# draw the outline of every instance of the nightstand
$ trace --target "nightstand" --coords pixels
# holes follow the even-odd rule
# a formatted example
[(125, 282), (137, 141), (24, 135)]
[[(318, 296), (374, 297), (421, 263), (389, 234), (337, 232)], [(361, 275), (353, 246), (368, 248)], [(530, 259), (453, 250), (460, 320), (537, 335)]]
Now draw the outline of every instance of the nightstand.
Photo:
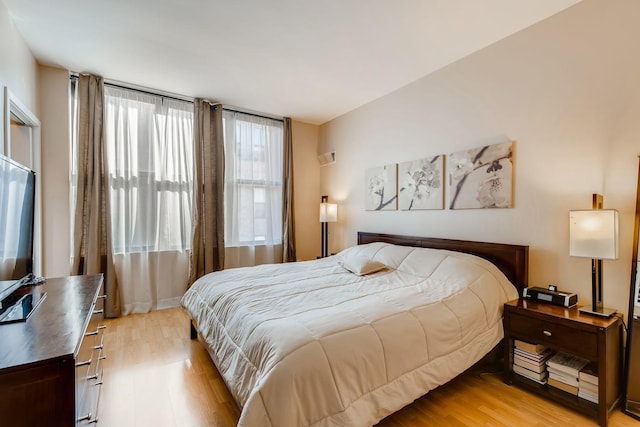
[[(609, 412), (617, 406), (621, 397), (622, 338), (622, 321), (617, 316), (606, 319), (579, 313), (578, 307), (566, 308), (530, 300), (521, 299), (508, 302), (504, 306), (505, 353), (504, 358), (504, 381), (508, 384), (514, 384), (598, 419), (599, 425), (606, 426)], [(598, 366), (598, 405), (545, 384), (540, 384), (512, 372), (514, 339), (536, 344), (542, 344), (554, 350), (572, 354), (589, 360)]]

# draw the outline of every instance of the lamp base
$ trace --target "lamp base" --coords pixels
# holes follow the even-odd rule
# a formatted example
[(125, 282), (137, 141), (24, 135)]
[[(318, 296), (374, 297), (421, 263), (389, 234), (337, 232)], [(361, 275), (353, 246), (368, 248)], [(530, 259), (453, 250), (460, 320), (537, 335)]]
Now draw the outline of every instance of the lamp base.
[(596, 316), (604, 318), (608, 318), (614, 315), (617, 311), (616, 309), (604, 307), (600, 307), (595, 311), (593, 311), (591, 306), (587, 306), (579, 308), (580, 313)]

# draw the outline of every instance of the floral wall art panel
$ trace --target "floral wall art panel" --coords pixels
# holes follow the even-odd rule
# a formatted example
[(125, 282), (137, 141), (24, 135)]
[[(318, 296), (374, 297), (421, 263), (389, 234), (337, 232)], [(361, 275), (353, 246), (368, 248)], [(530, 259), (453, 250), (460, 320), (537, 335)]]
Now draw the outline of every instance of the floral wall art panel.
[(509, 208), (513, 206), (512, 190), (513, 168), (512, 163), (513, 141), (485, 146), (469, 150), (453, 153), (448, 156), (449, 190), (449, 209), (486, 208)]
[(443, 156), (439, 155), (431, 158), (427, 158), (401, 163), (398, 166), (398, 202), (400, 210), (413, 210), (444, 209), (443, 177), (444, 163)]
[(388, 165), (368, 169), (365, 171), (366, 191), (365, 210), (397, 210), (397, 164), (390, 164)]

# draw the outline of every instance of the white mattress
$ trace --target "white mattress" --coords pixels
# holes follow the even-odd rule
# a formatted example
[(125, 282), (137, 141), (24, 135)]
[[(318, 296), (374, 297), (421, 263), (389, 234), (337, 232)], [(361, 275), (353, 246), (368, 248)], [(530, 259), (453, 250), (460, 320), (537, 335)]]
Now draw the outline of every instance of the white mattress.
[[(242, 410), (238, 426), (249, 427), (370, 426), (467, 369), (495, 346), (503, 336), (502, 307), (504, 302), (517, 298), (517, 290), (494, 265), (478, 257), (455, 252), (372, 243), (347, 249), (338, 255), (315, 261), (232, 269), (210, 274), (198, 280), (183, 297), (182, 304), (197, 323), (217, 367)], [(340, 259), (356, 254), (383, 262), (389, 268), (366, 276), (357, 276), (338, 265)]]

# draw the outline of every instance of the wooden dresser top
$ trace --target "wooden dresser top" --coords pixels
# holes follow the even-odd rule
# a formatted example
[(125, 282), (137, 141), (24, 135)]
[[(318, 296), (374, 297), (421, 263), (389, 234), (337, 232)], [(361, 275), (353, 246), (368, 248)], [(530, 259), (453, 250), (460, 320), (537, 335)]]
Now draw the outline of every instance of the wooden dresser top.
[[(92, 275), (90, 276), (73, 276), (61, 278), (47, 279), (43, 284), (35, 285), (36, 292), (46, 292), (46, 297), (26, 321), (0, 325), (0, 371), (14, 369), (20, 366), (46, 360), (68, 358), (74, 358), (86, 329), (92, 310), (92, 306), (100, 289), (103, 275)], [(24, 287), (20, 292), (28, 292), (31, 287)]]

